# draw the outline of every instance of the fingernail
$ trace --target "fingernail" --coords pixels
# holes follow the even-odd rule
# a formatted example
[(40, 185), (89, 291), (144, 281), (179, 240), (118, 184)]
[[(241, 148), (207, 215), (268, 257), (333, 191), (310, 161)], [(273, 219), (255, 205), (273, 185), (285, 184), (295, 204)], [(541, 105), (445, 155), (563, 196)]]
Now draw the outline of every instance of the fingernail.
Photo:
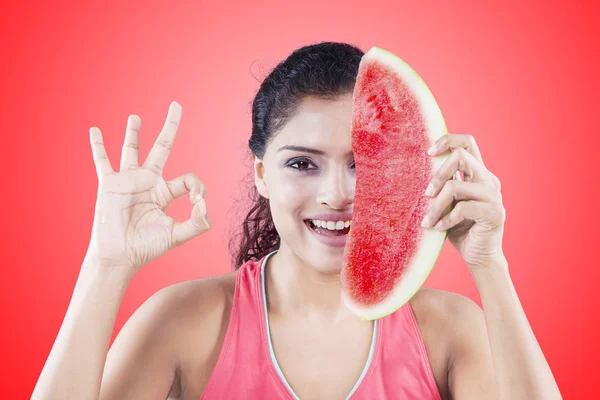
[(435, 152), (437, 149), (437, 145), (435, 144), (431, 146), (427, 151), (428, 154), (431, 155), (435, 154)]
[(441, 229), (443, 222), (441, 219), (434, 227), (434, 229), (438, 230), (442, 230)]
[(199, 201), (203, 200), (203, 196), (200, 194), (199, 194), (195, 196), (193, 202), (196, 203), (201, 202)]
[(429, 224), (430, 220), (429, 222), (430, 218), (429, 215), (426, 215), (421, 224), (422, 227), (427, 228)]
[(425, 194), (425, 195), (430, 197), (431, 196), (434, 194), (434, 188), (432, 183), (430, 183), (426, 189)]

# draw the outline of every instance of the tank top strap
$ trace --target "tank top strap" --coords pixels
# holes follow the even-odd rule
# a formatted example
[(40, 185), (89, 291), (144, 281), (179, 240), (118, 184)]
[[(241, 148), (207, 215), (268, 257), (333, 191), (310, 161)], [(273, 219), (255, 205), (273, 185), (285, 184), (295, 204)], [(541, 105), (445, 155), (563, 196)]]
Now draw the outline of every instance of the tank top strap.
[[(399, 309), (393, 313), (379, 320), (383, 338), (374, 374), (370, 377), (369, 384), (364, 387), (364, 391), (357, 392), (358, 398), (367, 399), (376, 394), (380, 398), (424, 399), (441, 400), (441, 396), (437, 387), (419, 328), (417, 324), (411, 304), (408, 302)], [(395, 382), (392, 386), (389, 382)]]
[(249, 393), (253, 395), (260, 393), (264, 400), (288, 399), (285, 389), (274, 379), (266, 340), (265, 328), (262, 316), (261, 284), (260, 273), (264, 258), (259, 261), (248, 261), (239, 268), (236, 274), (235, 289), (229, 323), (218, 360), (201, 399), (248, 398)]

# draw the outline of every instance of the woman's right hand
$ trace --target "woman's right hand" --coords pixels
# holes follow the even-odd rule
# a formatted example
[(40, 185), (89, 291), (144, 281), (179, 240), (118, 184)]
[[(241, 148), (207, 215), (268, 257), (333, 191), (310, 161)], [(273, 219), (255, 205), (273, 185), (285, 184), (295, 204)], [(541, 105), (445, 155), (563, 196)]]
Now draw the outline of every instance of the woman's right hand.
[[(189, 173), (167, 182), (161, 176), (174, 141), (181, 117), (181, 106), (176, 102), (172, 102), (163, 128), (143, 165), (139, 167), (139, 136), (141, 121), (137, 115), (130, 115), (128, 119), (119, 172), (114, 172), (107, 156), (100, 130), (94, 127), (90, 129), (91, 145), (99, 182), (97, 200), (90, 244), (87, 257), (94, 257), (95, 261), (104, 267), (130, 269), (134, 272), (144, 265), (175, 247), (208, 230), (211, 224), (206, 214), (206, 205), (204, 200), (205, 186), (195, 174)], [(190, 219), (183, 222), (175, 221), (165, 213), (167, 206), (175, 199), (187, 193), (190, 193), (190, 201), (194, 204)]]

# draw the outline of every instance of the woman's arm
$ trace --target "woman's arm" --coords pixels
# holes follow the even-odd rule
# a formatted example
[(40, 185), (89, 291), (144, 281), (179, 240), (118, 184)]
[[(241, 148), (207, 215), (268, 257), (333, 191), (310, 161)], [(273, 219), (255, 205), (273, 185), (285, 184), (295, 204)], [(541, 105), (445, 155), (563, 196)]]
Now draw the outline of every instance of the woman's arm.
[[(483, 311), (474, 303), (462, 308), (456, 322), (458, 332), (449, 373), (449, 385), (453, 398), (461, 400), (468, 399), (494, 398), (516, 400), (547, 400), (562, 399), (559, 389), (548, 364), (529, 324), (510, 277), (506, 258), (498, 261), (499, 265), (483, 269), (472, 269), (472, 274), (482, 300)], [(490, 379), (492, 370), (495, 377), (495, 388)]]
[(116, 317), (127, 287), (132, 277), (130, 268), (106, 268), (98, 263), (94, 256), (88, 254), (83, 263), (72, 298), (57, 337), (32, 395), (32, 399), (52, 399), (63, 398), (98, 399), (105, 360)]
[(67, 312), (55, 342), (32, 395), (32, 399), (99, 399), (102, 385), (102, 399), (112, 399), (166, 397), (172, 384), (176, 367), (171, 349), (159, 339), (168, 335), (169, 326), (166, 322), (169, 306), (168, 291), (164, 290), (154, 295), (137, 310), (123, 328), (111, 349), (108, 363), (106, 363), (108, 349), (119, 307), (132, 276), (124, 273), (125, 268), (103, 268), (91, 257), (86, 257)]

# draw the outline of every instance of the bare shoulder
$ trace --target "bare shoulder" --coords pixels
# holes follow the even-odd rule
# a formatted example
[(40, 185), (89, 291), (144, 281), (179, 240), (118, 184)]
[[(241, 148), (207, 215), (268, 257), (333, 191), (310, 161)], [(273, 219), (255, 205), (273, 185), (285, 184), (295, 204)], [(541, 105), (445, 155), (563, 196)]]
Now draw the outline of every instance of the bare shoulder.
[(221, 309), (230, 301), (232, 301), (235, 284), (235, 280), (236, 272), (213, 277), (180, 282), (164, 288), (155, 293), (149, 300), (154, 302), (156, 306), (164, 308), (172, 318), (187, 320), (190, 316), (195, 320), (199, 317), (209, 318), (220, 314)]
[(183, 282), (169, 286), (156, 292), (139, 307), (123, 326), (108, 353), (102, 388), (101, 399), (123, 398), (144, 398), (161, 393), (168, 393), (168, 398), (193, 397), (200, 397), (218, 357), (228, 322), (235, 286), (235, 273), (215, 277)]
[(176, 334), (178, 339), (184, 339), (189, 332), (194, 335), (198, 333), (194, 328), (201, 328), (204, 333), (214, 326), (214, 322), (221, 320), (232, 300), (235, 283), (235, 273), (213, 277), (181, 282), (166, 287), (153, 294), (139, 309), (145, 309), (152, 314), (156, 325), (160, 325), (164, 332)]
[(159, 291), (154, 295), (155, 311), (165, 315), (164, 323), (170, 326), (165, 329), (163, 340), (171, 347), (169, 351), (176, 359), (177, 370), (168, 398), (200, 398), (217, 362), (228, 326), (235, 288), (236, 272), (209, 278), (181, 282), (167, 287)]
[(180, 345), (178, 351), (181, 356), (182, 363), (188, 362), (195, 364), (210, 357), (219, 341), (223, 337), (228, 324), (234, 294), (236, 273), (230, 273), (225, 275), (182, 282), (166, 287), (155, 294), (157, 306), (167, 315), (174, 329), (170, 330), (173, 338)]
[(436, 382), (443, 398), (449, 398), (448, 375), (458, 343), (464, 335), (462, 333), (465, 329), (469, 329), (470, 320), (477, 318), (484, 313), (474, 300), (460, 294), (437, 289), (422, 287), (410, 301), (421, 335), (423, 339)]
[[(437, 343), (441, 340), (449, 346), (455, 345), (457, 340), (464, 336), (462, 333), (465, 329), (469, 329), (475, 323), (480, 323), (483, 316), (483, 311), (478, 304), (471, 299), (463, 295), (457, 293), (436, 289), (422, 287), (410, 301), (422, 335), (432, 336), (435, 335)], [(443, 335), (438, 334), (443, 331)]]
[(419, 312), (424, 317), (430, 317), (438, 320), (445, 321), (454, 320), (458, 317), (463, 317), (469, 313), (481, 311), (480, 307), (471, 299), (463, 295), (456, 293), (432, 288), (422, 287), (410, 301), (415, 313)]
[(171, 306), (173, 312), (179, 314), (180, 328), (176, 330), (175, 339), (179, 344), (177, 353), (180, 360), (179, 377), (175, 382), (171, 392), (171, 397), (192, 398), (200, 398), (210, 378), (218, 360), (229, 322), (234, 297), (236, 272), (211, 278), (184, 282), (166, 289), (173, 302)]

